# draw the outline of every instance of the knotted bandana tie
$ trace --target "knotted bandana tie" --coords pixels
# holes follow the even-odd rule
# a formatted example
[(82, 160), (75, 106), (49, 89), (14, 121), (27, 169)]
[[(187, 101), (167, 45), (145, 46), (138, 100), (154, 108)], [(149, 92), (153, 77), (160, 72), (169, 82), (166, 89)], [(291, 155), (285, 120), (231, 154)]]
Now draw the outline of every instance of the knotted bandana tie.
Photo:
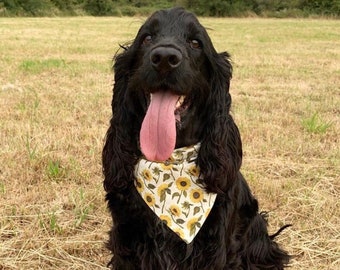
[(139, 160), (135, 168), (135, 175), (136, 179), (135, 184), (137, 190), (145, 202), (158, 217), (174, 232), (184, 241), (188, 244), (192, 241), (199, 231), (208, 216), (210, 211), (214, 204), (216, 197), (216, 193), (207, 193), (200, 182), (199, 178), (200, 174), (199, 169), (195, 163), (198, 154), (199, 144), (193, 146), (175, 149), (171, 157), (165, 162), (157, 162), (149, 161), (143, 158)]

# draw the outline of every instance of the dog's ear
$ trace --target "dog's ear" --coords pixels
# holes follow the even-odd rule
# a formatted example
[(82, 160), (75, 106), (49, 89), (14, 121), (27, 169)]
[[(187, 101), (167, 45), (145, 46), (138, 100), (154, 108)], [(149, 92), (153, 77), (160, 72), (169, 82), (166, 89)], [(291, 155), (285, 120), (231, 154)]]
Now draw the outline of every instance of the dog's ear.
[(229, 91), (230, 80), (232, 75), (232, 67), (227, 53), (217, 53), (212, 46), (208, 51), (205, 52), (210, 68), (210, 84), (209, 95), (206, 103), (205, 124), (206, 126), (202, 141), (198, 159), (198, 164), (200, 167), (208, 191), (217, 192), (226, 192), (233, 183), (237, 179), (242, 160), (242, 146), (239, 131), (230, 114), (231, 98)]
[(114, 74), (115, 81), (113, 89), (112, 110), (112, 117), (110, 121), (110, 126), (106, 135), (104, 148), (102, 154), (104, 181), (104, 187), (107, 192), (114, 190), (125, 188), (133, 182), (133, 170), (136, 158), (137, 146), (134, 137), (135, 127), (130, 123), (134, 123), (133, 118), (133, 112), (129, 109), (134, 107), (131, 105), (132, 101), (129, 95), (128, 86), (129, 77), (131, 76), (130, 72), (134, 53), (133, 48), (123, 47), (124, 51), (122, 53), (115, 55)]

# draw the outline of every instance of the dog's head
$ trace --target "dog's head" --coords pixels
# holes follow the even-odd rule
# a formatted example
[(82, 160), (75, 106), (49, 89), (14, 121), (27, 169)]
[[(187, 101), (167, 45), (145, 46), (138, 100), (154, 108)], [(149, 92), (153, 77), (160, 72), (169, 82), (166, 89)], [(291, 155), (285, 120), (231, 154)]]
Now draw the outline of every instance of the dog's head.
[[(169, 158), (174, 148), (186, 146), (201, 142), (201, 147), (198, 162), (203, 170), (206, 166), (215, 171), (211, 177), (216, 177), (217, 168), (229, 167), (226, 163), (232, 163), (236, 172), (241, 164), (241, 147), (238, 131), (229, 114), (231, 99), (229, 93), (229, 84), (231, 77), (232, 69), (227, 53), (217, 53), (205, 29), (193, 14), (181, 8), (175, 8), (156, 12), (143, 24), (131, 45), (124, 47), (124, 52), (115, 56), (115, 80), (113, 104), (113, 117), (110, 128), (121, 129), (120, 137), (130, 147), (135, 144), (149, 160), (163, 161)], [(237, 157), (231, 157), (235, 154), (231, 153), (230, 146)], [(209, 173), (205, 171), (205, 176), (209, 178)], [(231, 160), (224, 162), (225, 157)]]
[[(141, 124), (140, 139), (141, 149), (148, 159), (165, 160), (170, 156), (174, 148), (193, 144), (201, 140), (209, 120), (206, 116), (207, 110), (212, 111), (218, 106), (215, 102), (223, 102), (221, 94), (227, 95), (228, 87), (231, 74), (231, 66), (225, 54), (220, 55), (216, 52), (206, 31), (194, 15), (180, 8), (155, 12), (140, 29), (134, 41), (124, 54), (118, 57), (116, 61), (125, 61), (129, 71), (127, 90), (131, 99), (135, 99), (134, 106), (138, 103), (142, 108), (144, 118)], [(219, 83), (225, 93), (217, 93), (215, 83)], [(216, 78), (219, 74), (221, 78)]]

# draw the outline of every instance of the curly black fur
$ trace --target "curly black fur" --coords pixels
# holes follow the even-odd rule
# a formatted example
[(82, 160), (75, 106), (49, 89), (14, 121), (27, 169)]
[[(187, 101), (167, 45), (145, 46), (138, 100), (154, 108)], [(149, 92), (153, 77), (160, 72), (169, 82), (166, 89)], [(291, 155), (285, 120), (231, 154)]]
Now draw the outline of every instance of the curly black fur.
[[(164, 269), (168, 270), (277, 269), (282, 269), (289, 263), (289, 255), (279, 247), (272, 236), (268, 235), (266, 214), (258, 212), (258, 204), (239, 170), (242, 162), (242, 147), (239, 131), (230, 114), (231, 98), (229, 92), (229, 84), (232, 74), (232, 67), (227, 53), (217, 53), (206, 31), (198, 21), (194, 15), (180, 8), (155, 12), (140, 29), (135, 39), (130, 46), (123, 47), (124, 51), (116, 56), (114, 65), (115, 81), (112, 108), (113, 114), (107, 134), (102, 156), (103, 162), (104, 186), (107, 193), (106, 197), (113, 220), (113, 224), (108, 245), (113, 254), (110, 264), (111, 269), (120, 270), (139, 269), (143, 270)], [(149, 103), (150, 93), (163, 89), (185, 96), (186, 110), (177, 126), (176, 148), (201, 142), (197, 163), (203, 176), (206, 191), (218, 193), (215, 204), (207, 220), (192, 243), (188, 245), (177, 237), (146, 205), (134, 187), (134, 167), (142, 154), (139, 145), (139, 131)], [(158, 47), (171, 47), (178, 51), (182, 58), (180, 65), (172, 70), (156, 70), (150, 63), (151, 50)]]

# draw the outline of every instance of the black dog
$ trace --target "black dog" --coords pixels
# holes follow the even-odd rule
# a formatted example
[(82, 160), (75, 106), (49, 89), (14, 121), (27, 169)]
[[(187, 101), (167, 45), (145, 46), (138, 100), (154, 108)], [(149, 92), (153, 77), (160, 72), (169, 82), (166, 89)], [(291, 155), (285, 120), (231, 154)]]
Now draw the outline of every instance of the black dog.
[[(282, 269), (289, 263), (289, 256), (274, 240), (281, 230), (273, 236), (268, 235), (266, 215), (258, 212), (258, 204), (239, 170), (242, 162), (242, 147), (239, 131), (230, 114), (231, 98), (229, 92), (229, 85), (232, 74), (232, 67), (227, 53), (217, 53), (206, 31), (194, 15), (180, 8), (157, 11), (143, 24), (131, 46), (123, 46), (124, 52), (115, 57), (115, 81), (112, 105), (113, 114), (107, 134), (103, 154), (104, 187), (107, 193), (106, 199), (113, 218), (113, 224), (108, 245), (113, 254), (110, 267), (117, 270), (141, 269), (146, 270), (165, 270)], [(166, 214), (159, 217), (154, 213), (161, 210)], [(178, 176), (179, 171), (184, 172), (187, 176)], [(186, 220), (181, 217), (191, 216), (191, 220)], [(184, 166), (185, 161), (190, 165), (189, 169)], [(172, 206), (166, 205), (171, 200)]]

